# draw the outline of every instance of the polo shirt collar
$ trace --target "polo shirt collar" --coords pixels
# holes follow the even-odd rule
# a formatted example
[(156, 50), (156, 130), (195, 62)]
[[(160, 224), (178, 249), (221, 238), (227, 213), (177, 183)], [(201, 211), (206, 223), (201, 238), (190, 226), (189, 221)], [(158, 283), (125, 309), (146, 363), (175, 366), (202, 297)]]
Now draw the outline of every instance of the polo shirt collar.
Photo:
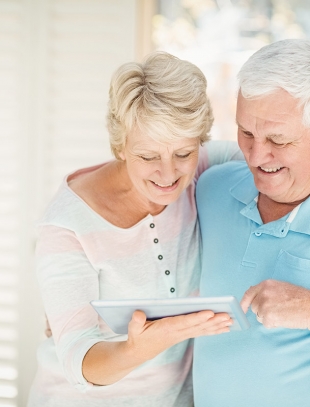
[(258, 194), (258, 190), (255, 186), (253, 176), (251, 172), (247, 169), (247, 174), (239, 180), (238, 179), (237, 183), (230, 188), (230, 192), (233, 197), (239, 201), (246, 205), (253, 201)]
[(248, 170), (247, 174), (230, 188), (230, 192), (233, 198), (244, 204), (245, 206), (239, 213), (250, 219), (259, 225), (257, 231), (259, 233), (264, 233), (279, 237), (285, 237), (289, 230), (299, 233), (302, 233), (310, 235), (310, 197), (302, 203), (298, 212), (292, 223), (286, 222), (289, 214), (279, 220), (264, 224), (262, 222), (255, 199), (259, 193), (255, 185), (252, 173)]
[(292, 231), (306, 234), (310, 235), (310, 197), (308, 197), (301, 205), (300, 209), (297, 215), (291, 224), (290, 229)]

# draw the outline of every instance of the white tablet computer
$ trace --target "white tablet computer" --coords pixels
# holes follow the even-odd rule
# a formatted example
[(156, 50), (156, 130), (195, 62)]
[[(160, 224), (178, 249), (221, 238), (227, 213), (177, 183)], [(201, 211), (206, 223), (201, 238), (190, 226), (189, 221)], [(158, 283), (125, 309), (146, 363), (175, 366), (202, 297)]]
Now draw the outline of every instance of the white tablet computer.
[(167, 299), (149, 299), (127, 300), (97, 300), (91, 301), (91, 304), (101, 317), (116, 334), (128, 334), (128, 325), (135, 310), (142, 310), (146, 315), (148, 320), (153, 320), (165, 317), (191, 313), (204, 310), (211, 310), (216, 313), (223, 312), (228, 313), (233, 320), (233, 325), (229, 328), (232, 330), (240, 330), (247, 329), (250, 325), (236, 298), (232, 296), (226, 296), (222, 297), (198, 297)]

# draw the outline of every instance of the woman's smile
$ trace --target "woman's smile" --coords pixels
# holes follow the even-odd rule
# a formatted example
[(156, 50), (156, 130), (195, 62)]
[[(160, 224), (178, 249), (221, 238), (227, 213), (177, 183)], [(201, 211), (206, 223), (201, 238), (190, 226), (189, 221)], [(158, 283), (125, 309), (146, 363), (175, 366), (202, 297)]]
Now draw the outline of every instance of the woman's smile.
[(157, 188), (158, 188), (163, 191), (170, 192), (174, 190), (178, 187), (179, 180), (180, 178), (175, 181), (169, 184), (164, 184), (158, 183), (154, 181), (151, 180), (152, 184)]

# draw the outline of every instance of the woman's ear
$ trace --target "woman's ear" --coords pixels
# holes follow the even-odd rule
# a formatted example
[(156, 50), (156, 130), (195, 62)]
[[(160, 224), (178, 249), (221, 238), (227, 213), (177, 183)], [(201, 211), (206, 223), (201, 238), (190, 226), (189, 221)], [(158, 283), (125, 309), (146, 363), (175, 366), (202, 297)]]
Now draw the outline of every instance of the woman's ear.
[(124, 150), (123, 150), (118, 153), (118, 154), (121, 159), (121, 160), (125, 161), (126, 159), (124, 152)]

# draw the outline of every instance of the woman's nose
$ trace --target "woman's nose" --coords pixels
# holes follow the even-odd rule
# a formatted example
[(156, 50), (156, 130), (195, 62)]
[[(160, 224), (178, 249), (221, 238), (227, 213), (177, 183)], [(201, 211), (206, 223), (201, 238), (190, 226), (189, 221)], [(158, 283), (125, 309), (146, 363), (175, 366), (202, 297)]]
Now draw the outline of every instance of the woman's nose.
[(162, 182), (167, 185), (173, 183), (175, 180), (175, 164), (173, 159), (164, 159), (166, 160), (162, 160), (160, 164), (160, 174)]

